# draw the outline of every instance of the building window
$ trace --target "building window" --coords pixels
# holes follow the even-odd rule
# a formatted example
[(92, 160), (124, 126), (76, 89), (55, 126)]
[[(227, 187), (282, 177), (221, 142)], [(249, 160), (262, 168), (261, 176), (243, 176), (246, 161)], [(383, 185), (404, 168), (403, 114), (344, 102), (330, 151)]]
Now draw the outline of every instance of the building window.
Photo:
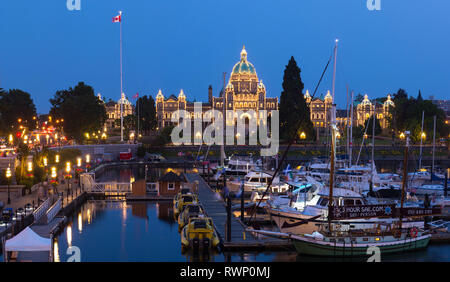
[(168, 190), (175, 190), (175, 183), (171, 182), (172, 183), (168, 183)]

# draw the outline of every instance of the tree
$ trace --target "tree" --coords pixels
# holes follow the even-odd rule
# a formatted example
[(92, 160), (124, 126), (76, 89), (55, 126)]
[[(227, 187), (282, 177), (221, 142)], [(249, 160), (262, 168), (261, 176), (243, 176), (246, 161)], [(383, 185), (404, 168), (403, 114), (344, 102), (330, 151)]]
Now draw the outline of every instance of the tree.
[(301, 71), (293, 57), (291, 57), (288, 64), (285, 69), (282, 86), (283, 90), (280, 97), (280, 137), (285, 140), (290, 140), (290, 139), (294, 133), (297, 141), (299, 138), (298, 129), (305, 133), (307, 139), (314, 140), (316, 136), (314, 130), (313, 125), (310, 119), (310, 110), (306, 103), (303, 93), (304, 84), (303, 83), (300, 75)]
[(165, 126), (160, 132), (158, 136), (156, 136), (155, 141), (154, 139), (153, 145), (158, 146), (163, 146), (171, 142), (171, 133), (174, 127), (175, 126)]
[(106, 119), (106, 110), (102, 101), (95, 95), (92, 87), (81, 82), (74, 88), (70, 88), (67, 90), (61, 90), (56, 92), (53, 99), (50, 99), (52, 106), (50, 114), (56, 118), (60, 118), (64, 119), (64, 131), (67, 136), (80, 142), (83, 138), (83, 134), (86, 132), (96, 132), (102, 129)]
[(2, 89), (0, 91), (0, 109), (1, 119), (4, 127), (3, 131), (9, 132), (13, 131), (18, 123), (18, 120), (21, 119), (21, 124), (27, 127), (31, 130), (35, 129), (36, 108), (32, 99), (29, 93), (23, 91), (18, 89), (12, 89), (6, 92)]
[(444, 136), (448, 136), (449, 128), (445, 123), (445, 112), (436, 105), (430, 100), (423, 100), (420, 90), (417, 99), (413, 97), (408, 97), (407, 92), (400, 88), (394, 96), (394, 100), (395, 106), (392, 110), (392, 121), (391, 123), (397, 134), (400, 132), (409, 131), (411, 132), (411, 138), (413, 142), (420, 142), (422, 117), (422, 112), (424, 112), (424, 131), (428, 137), (433, 136), (434, 116), (436, 116), (436, 134), (437, 138)]
[[(136, 123), (137, 125), (137, 117), (134, 115), (128, 115), (123, 117), (123, 124), (124, 132), (124, 136), (129, 136), (129, 134), (131, 130), (135, 130), (137, 128)], [(116, 119), (114, 124), (120, 128), (121, 123), (121, 119)]]
[[(367, 135), (370, 135), (371, 137), (373, 130), (373, 114), (370, 118), (365, 121), (365, 127), (363, 128), (367, 127)], [(379, 119), (377, 118), (375, 118), (375, 135), (378, 135), (382, 133), (382, 130)]]
[(145, 95), (145, 96), (139, 98), (136, 103), (137, 108), (139, 108), (139, 131), (143, 130), (142, 131), (146, 134), (149, 134), (150, 131), (154, 131), (156, 128), (157, 124), (156, 115), (156, 111), (155, 102), (152, 96), (148, 95), (150, 96)]

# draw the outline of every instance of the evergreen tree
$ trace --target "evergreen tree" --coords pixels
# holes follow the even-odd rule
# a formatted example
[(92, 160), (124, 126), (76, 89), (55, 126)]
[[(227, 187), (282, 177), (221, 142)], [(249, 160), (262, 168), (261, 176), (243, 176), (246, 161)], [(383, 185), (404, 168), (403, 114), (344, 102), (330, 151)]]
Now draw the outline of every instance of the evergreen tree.
[(147, 134), (155, 130), (157, 125), (155, 101), (152, 96), (148, 95), (150, 96), (144, 95), (146, 96), (140, 97), (137, 101), (137, 105), (139, 105), (139, 126), (142, 131)]
[(422, 101), (423, 103), (423, 98), (422, 97), (420, 89), (419, 91), (419, 95), (418, 93), (417, 101), (421, 103)]
[(280, 138), (286, 141), (291, 139), (295, 131), (297, 140), (299, 139), (299, 132), (305, 132), (307, 139), (314, 140), (315, 137), (313, 125), (310, 119), (310, 110), (306, 103), (303, 93), (304, 86), (300, 75), (301, 71), (293, 57), (291, 57), (288, 64), (285, 69), (282, 86), (283, 90), (280, 97)]

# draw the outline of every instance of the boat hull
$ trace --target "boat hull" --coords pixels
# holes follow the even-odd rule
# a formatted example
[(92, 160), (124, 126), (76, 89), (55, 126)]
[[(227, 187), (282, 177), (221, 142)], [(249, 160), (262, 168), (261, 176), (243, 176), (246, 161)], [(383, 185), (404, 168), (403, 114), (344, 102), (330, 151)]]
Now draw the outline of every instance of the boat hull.
[(328, 257), (358, 257), (370, 255), (372, 252), (368, 252), (369, 247), (377, 247), (381, 250), (381, 255), (409, 251), (413, 251), (426, 248), (430, 242), (431, 235), (424, 235), (413, 239), (400, 240), (395, 242), (385, 243), (353, 244), (354, 246), (329, 242), (325, 242), (311, 238), (303, 238), (293, 239), (294, 246), (298, 253), (302, 255), (306, 255)]

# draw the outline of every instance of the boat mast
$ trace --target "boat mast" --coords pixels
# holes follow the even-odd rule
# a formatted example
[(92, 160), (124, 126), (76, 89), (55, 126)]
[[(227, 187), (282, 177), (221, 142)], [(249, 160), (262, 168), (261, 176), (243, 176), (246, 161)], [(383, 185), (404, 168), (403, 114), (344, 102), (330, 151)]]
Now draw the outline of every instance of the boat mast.
[(352, 89), (351, 95), (350, 116), (350, 131), (349, 148), (349, 164), (351, 168), (352, 162), (352, 136), (353, 118), (353, 97), (354, 93)]
[(434, 165), (435, 155), (435, 145), (436, 129), (436, 116), (434, 116), (433, 134), (433, 142), (432, 159), (432, 163), (430, 177), (431, 183), (433, 180)]
[(402, 189), (401, 197), (400, 216), (400, 220), (399, 225), (401, 231), (402, 225), (402, 216), (404, 201), (406, 192), (407, 178), (408, 174), (407, 171), (408, 159), (409, 139), (410, 132), (409, 131), (405, 131), (405, 136), (406, 142), (404, 156), (403, 170)]
[[(347, 94), (346, 98), (347, 102), (346, 109), (347, 113), (346, 118), (347, 116), (346, 131), (346, 142), (347, 156), (349, 156), (350, 149), (349, 148), (350, 145), (349, 140), (349, 106), (349, 95), (348, 86), (347, 84), (346, 91), (347, 89)], [(350, 167), (350, 164), (348, 164), (348, 167)]]
[(371, 178), (370, 187), (370, 191), (372, 191), (373, 187), (373, 182), (375, 165), (374, 160), (374, 153), (375, 135), (375, 122), (376, 108), (376, 104), (374, 104), (373, 112), (372, 131), (372, 153), (371, 172)]
[[(334, 68), (333, 72), (332, 95), (332, 103), (331, 124), (331, 152), (330, 169), (329, 192), (329, 204), (328, 202), (329, 210), (329, 214), (331, 210), (333, 205), (333, 196), (334, 174), (335, 158), (336, 140), (336, 136), (337, 130), (336, 125), (335, 104), (335, 85), (336, 65), (337, 51), (338, 43), (338, 39), (335, 40), (334, 57)], [(330, 233), (332, 231), (331, 222), (331, 218), (328, 213), (328, 229)]]
[(226, 74), (224, 71), (223, 76), (223, 88), (222, 92), (223, 96), (222, 95), (223, 109), (222, 115), (223, 121), (222, 141), (222, 143), (220, 148), (221, 150), (220, 155), (221, 166), (224, 167), (225, 150), (224, 147), (225, 139), (226, 119), (226, 102), (227, 104), (226, 97)]

